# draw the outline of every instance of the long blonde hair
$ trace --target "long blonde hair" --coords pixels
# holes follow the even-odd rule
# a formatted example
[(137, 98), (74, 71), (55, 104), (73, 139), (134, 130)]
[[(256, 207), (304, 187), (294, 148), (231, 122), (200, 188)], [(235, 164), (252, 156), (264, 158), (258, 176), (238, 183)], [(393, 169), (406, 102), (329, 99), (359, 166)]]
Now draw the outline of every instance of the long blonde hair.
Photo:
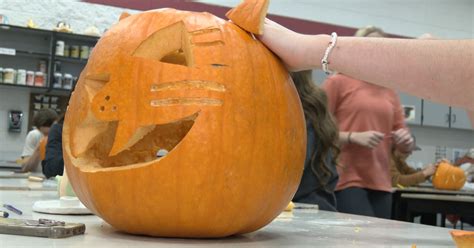
[[(292, 72), (291, 75), (299, 95), (303, 108), (306, 119), (310, 122), (314, 129), (315, 133), (315, 143), (316, 148), (314, 152), (310, 155), (311, 159), (311, 168), (316, 177), (318, 178), (321, 186), (324, 187), (332, 176), (329, 163), (337, 164), (337, 160), (340, 150), (338, 146), (338, 128), (332, 115), (328, 110), (327, 105), (327, 94), (315, 84), (312, 79), (311, 70), (308, 71)], [(331, 161), (326, 160), (329, 154), (331, 154)]]
[(385, 32), (380, 28), (371, 25), (361, 28), (359, 28), (354, 35), (354, 36), (359, 37), (366, 37), (374, 33), (378, 33), (380, 36), (385, 37), (387, 36)]

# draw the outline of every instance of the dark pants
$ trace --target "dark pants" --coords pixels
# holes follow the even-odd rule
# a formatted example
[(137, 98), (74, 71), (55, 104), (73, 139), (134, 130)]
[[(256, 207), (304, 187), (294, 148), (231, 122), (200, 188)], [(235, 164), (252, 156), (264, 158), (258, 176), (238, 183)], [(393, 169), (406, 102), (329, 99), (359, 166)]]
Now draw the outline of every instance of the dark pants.
[(392, 195), (390, 192), (372, 190), (368, 189), (354, 187), (350, 187), (336, 192), (337, 203), (338, 211), (340, 212), (361, 215), (390, 219), (391, 215)]

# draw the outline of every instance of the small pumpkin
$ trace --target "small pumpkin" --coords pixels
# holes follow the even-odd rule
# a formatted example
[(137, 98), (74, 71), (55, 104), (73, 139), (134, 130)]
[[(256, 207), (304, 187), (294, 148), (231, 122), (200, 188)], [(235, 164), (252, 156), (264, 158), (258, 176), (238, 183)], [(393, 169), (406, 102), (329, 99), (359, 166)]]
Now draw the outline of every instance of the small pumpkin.
[(470, 248), (474, 247), (474, 233), (473, 231), (455, 230), (451, 230), (450, 233), (454, 241), (455, 241), (456, 247), (461, 248)]
[(461, 189), (464, 185), (466, 180), (466, 176), (464, 172), (461, 168), (453, 166), (449, 163), (445, 162), (441, 162), (438, 166), (432, 180), (433, 186), (437, 189), (453, 190), (457, 190)]
[[(131, 16), (123, 15), (119, 23), (109, 29), (96, 45), (71, 97), (63, 129), (63, 151), (67, 174), (75, 192), (84, 205), (117, 229), (130, 233), (172, 237), (219, 237), (255, 231), (272, 221), (287, 205), (296, 191), (303, 169), (306, 144), (305, 121), (297, 93), (285, 67), (264, 45), (234, 24), (209, 14), (162, 9), (139, 13)], [(167, 154), (159, 159), (156, 154), (160, 150), (168, 150)]]

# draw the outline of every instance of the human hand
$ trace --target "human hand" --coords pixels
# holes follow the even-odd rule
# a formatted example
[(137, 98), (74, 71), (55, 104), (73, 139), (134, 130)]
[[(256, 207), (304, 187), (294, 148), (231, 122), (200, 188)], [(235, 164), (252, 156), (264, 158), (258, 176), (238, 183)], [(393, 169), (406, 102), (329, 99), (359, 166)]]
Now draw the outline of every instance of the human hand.
[(402, 128), (392, 132), (392, 138), (394, 143), (397, 147), (398, 150), (402, 152), (407, 153), (411, 152), (413, 148), (414, 142), (413, 138), (408, 130), (404, 128)]
[(423, 175), (426, 177), (432, 176), (436, 171), (437, 167), (437, 164), (433, 165), (431, 164), (429, 165), (425, 168), (422, 170)]
[(373, 149), (374, 148), (383, 140), (384, 136), (384, 134), (380, 132), (374, 131), (367, 131), (363, 132), (354, 132), (352, 133), (350, 138), (351, 142), (359, 145), (362, 146)]
[(258, 37), (264, 44), (278, 56), (279, 56), (286, 65), (289, 70), (294, 71), (298, 71), (320, 67), (320, 61), (330, 39), (330, 37), (326, 35), (306, 35), (298, 33), (284, 27), (279, 24), (268, 19), (265, 18), (263, 34)]

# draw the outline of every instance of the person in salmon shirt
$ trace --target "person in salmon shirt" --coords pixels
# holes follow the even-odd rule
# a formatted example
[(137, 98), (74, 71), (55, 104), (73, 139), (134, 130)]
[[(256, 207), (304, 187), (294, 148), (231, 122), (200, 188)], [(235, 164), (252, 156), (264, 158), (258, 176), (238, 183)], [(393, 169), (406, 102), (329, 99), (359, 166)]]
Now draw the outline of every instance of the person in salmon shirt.
[[(390, 158), (392, 146), (403, 154), (412, 151), (413, 139), (404, 122), (403, 110), (398, 96), (393, 90), (349, 77), (342, 74), (334, 74), (326, 79), (322, 86), (328, 96), (328, 107), (335, 117), (340, 131), (339, 136), (339, 141), (341, 145), (340, 163), (342, 167), (337, 169), (340, 177), (336, 190), (336, 195), (338, 206), (338, 211), (348, 213), (389, 219), (391, 215), (392, 197), (391, 193)], [(356, 36), (365, 37), (385, 37), (384, 31), (375, 27), (370, 26), (357, 31)]]

